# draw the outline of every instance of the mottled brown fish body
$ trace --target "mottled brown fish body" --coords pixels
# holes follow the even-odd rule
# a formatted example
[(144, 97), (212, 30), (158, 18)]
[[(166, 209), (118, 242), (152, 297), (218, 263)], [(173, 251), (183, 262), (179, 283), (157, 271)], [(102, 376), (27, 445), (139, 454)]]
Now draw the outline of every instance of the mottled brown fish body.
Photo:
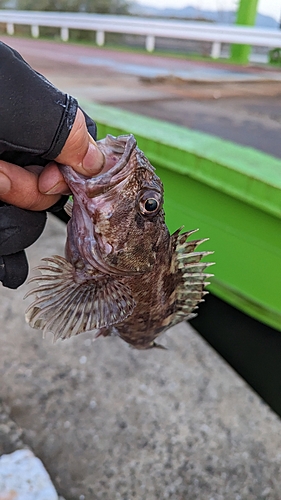
[(130, 135), (117, 137), (109, 136), (97, 143), (106, 158), (103, 172), (96, 177), (89, 179), (77, 173), (67, 166), (61, 166), (62, 173), (73, 194), (72, 216), (69, 222), (65, 258), (57, 256), (43, 259), (44, 264), (39, 267), (41, 274), (30, 280), (39, 282), (39, 286), (26, 295), (35, 294), (36, 298), (26, 311), (26, 318), (32, 327), (54, 332), (55, 338), (68, 338), (83, 332), (95, 330), (96, 336), (118, 335), (129, 344), (139, 349), (146, 349), (154, 346), (154, 340), (168, 327), (192, 316), (192, 312), (205, 295), (206, 275), (203, 271), (209, 264), (201, 262), (202, 257), (210, 252), (197, 252), (196, 248), (203, 240), (186, 241), (192, 232), (180, 234), (180, 230), (170, 236), (166, 226), (163, 208), (163, 186), (153, 167), (137, 145), (134, 137)]

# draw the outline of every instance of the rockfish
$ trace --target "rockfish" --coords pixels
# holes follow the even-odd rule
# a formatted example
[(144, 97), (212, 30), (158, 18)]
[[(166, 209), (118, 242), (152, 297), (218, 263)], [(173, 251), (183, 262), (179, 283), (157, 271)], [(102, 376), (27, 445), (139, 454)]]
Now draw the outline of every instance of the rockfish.
[(26, 319), (32, 327), (53, 332), (55, 339), (71, 337), (80, 333), (94, 330), (97, 336), (117, 335), (137, 349), (155, 348), (155, 338), (171, 326), (195, 316), (193, 312), (205, 294), (206, 279), (211, 275), (203, 272), (210, 263), (201, 262), (201, 258), (213, 252), (196, 252), (197, 245), (207, 240), (186, 240), (195, 230), (182, 233), (180, 228), (171, 236), (166, 225), (163, 207), (163, 186), (153, 167), (138, 146), (133, 135), (114, 136), (109, 135), (97, 143), (105, 158), (105, 167), (97, 177), (87, 178), (65, 165), (59, 167), (73, 195), (72, 215), (68, 224), (65, 257), (55, 256), (42, 259), (44, 263), (37, 268), (42, 273), (29, 281), (39, 281), (39, 286), (26, 295), (35, 294), (36, 300), (27, 308)]

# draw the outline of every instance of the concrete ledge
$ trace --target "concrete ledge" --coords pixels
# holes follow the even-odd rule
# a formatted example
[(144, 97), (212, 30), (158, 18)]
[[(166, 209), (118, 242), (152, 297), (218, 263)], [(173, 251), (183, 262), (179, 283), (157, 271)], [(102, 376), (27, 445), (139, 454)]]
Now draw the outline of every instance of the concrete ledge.
[[(22, 300), (28, 288), (27, 284), (17, 290), (0, 289), (0, 314), (2, 321), (0, 336), (2, 349), (0, 359), (1, 394), (4, 402), (9, 406), (11, 416), (22, 429), (25, 441), (44, 464), (58, 493), (68, 500), (128, 500), (134, 498), (138, 500), (211, 500), (280, 500), (281, 434), (281, 421), (247, 385), (188, 324), (183, 323), (170, 330), (160, 340), (170, 350), (135, 351), (116, 337), (100, 339), (93, 342), (93, 335), (88, 333), (54, 344), (50, 335), (43, 339), (41, 334), (24, 323), (24, 311), (28, 304)], [(27, 251), (31, 268), (38, 265), (43, 256), (62, 254), (65, 240), (65, 225), (50, 215), (44, 235)]]

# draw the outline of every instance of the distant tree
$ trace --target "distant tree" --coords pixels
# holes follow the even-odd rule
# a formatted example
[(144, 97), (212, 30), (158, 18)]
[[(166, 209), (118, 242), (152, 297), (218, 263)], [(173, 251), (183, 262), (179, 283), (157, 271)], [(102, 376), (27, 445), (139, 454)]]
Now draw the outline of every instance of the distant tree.
[[(51, 11), (81, 12), (116, 14), (128, 14), (129, 12), (130, 1), (126, 0), (37, 0), (35, 5), (34, 0), (17, 0), (17, 4), (16, 8), (20, 10), (28, 10)], [(0, 0), (0, 5), (7, 3), (3, 0)]]

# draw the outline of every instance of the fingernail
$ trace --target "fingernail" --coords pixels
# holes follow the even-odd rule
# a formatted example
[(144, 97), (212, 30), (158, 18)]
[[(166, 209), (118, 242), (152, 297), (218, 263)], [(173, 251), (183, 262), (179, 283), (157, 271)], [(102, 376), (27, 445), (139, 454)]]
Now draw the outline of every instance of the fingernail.
[(96, 142), (89, 132), (88, 131), (89, 141), (97, 147), (97, 143)]
[(0, 195), (4, 195), (8, 193), (10, 191), (11, 187), (11, 182), (10, 180), (4, 173), (0, 172)]
[(69, 189), (66, 189), (66, 186), (64, 182), (62, 181), (55, 184), (52, 188), (42, 194), (45, 194), (50, 195), (55, 194), (69, 194)]
[(104, 162), (104, 157), (101, 151), (91, 142), (89, 144), (88, 150), (83, 160), (83, 161), (82, 165), (84, 169), (90, 173), (95, 174), (99, 173), (103, 166)]

